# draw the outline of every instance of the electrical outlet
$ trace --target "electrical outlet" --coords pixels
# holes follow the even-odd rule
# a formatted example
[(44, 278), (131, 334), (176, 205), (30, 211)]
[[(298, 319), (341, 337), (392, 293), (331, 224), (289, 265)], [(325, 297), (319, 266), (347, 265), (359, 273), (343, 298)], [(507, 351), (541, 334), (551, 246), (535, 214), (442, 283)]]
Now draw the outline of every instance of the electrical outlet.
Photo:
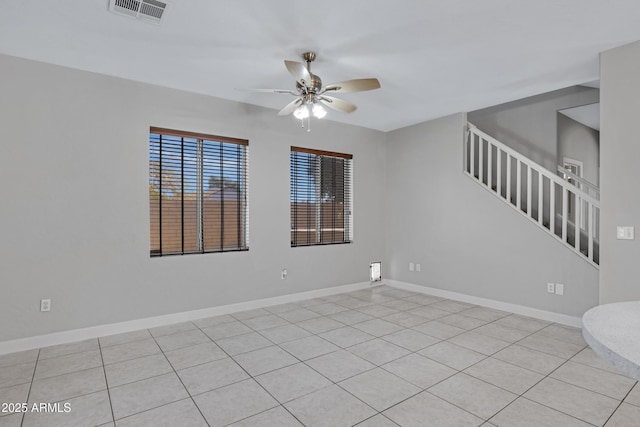
[(418, 272), (422, 271), (421, 270), (421, 264), (417, 263), (415, 266), (415, 270)]
[(547, 292), (552, 294), (555, 293), (555, 284), (553, 283), (547, 283)]
[(413, 262), (410, 262), (409, 265), (409, 271), (413, 271), (415, 270), (415, 266)]
[(564, 284), (557, 283), (555, 286), (555, 294), (560, 295), (564, 295)]
[(51, 309), (51, 299), (42, 299), (40, 305), (40, 311), (43, 312), (49, 312)]
[(288, 273), (287, 269), (282, 269), (281, 272), (281, 279), (284, 280), (287, 278)]

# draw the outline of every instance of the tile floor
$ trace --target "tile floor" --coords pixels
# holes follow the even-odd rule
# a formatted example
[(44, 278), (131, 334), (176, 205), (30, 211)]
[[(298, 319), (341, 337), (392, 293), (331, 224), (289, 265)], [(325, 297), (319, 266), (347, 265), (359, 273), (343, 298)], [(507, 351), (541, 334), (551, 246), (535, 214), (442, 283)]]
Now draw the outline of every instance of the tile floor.
[(0, 402), (70, 403), (71, 412), (0, 413), (0, 426), (261, 426), (437, 426), (640, 426), (640, 385), (618, 373), (586, 347), (579, 330), (464, 303), (382, 286), (374, 288), (145, 330), (0, 356)]

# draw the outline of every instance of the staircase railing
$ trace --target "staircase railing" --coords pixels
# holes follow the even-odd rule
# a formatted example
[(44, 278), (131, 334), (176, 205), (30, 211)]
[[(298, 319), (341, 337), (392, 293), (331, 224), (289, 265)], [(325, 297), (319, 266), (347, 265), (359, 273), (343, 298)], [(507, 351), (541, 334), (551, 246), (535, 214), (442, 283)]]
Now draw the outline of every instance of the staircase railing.
[(483, 132), (472, 124), (468, 122), (468, 135), (464, 143), (464, 171), (468, 176), (577, 253), (597, 268), (599, 262), (599, 227), (600, 205), (598, 200), (563, 179), (552, 172)]
[(573, 173), (562, 166), (558, 164), (557, 168), (557, 172), (563, 176), (566, 181), (572, 180), (575, 182), (571, 183), (597, 200), (600, 200), (600, 191), (598, 187), (585, 179)]

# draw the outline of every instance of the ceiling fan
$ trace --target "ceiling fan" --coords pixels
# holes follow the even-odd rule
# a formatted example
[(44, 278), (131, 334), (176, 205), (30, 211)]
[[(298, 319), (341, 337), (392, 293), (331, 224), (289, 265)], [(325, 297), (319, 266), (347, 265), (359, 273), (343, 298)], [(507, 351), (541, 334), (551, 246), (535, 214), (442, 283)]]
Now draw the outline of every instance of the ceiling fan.
[(367, 78), (348, 80), (323, 86), (321, 78), (311, 72), (311, 64), (317, 56), (314, 52), (306, 52), (301, 55), (305, 63), (287, 60), (284, 61), (286, 68), (296, 81), (295, 91), (286, 89), (250, 89), (254, 91), (272, 93), (283, 93), (293, 95), (297, 97), (278, 112), (279, 117), (291, 114), (301, 120), (308, 119), (312, 116), (319, 119), (327, 115), (323, 105), (340, 112), (351, 113), (357, 109), (356, 105), (328, 94), (348, 93), (366, 91), (380, 88), (380, 82), (375, 78)]

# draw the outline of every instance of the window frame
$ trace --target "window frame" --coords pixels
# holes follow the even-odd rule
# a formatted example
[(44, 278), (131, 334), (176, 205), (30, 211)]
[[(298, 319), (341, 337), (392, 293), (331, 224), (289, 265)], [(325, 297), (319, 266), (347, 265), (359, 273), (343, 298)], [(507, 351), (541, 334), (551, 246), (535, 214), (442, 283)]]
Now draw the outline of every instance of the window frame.
[[(291, 247), (298, 247), (321, 246), (353, 243), (353, 155), (349, 154), (295, 146), (291, 146), (290, 151), (290, 235)], [(339, 159), (344, 160), (344, 168), (342, 172), (342, 181), (338, 187), (342, 189), (341, 195), (343, 208), (342, 213), (343, 238), (339, 240), (324, 240), (323, 235), (325, 229), (323, 228), (322, 189), (324, 184), (323, 159)], [(315, 208), (315, 226), (313, 230), (316, 236), (314, 241), (299, 239), (296, 235), (301, 231), (298, 225), (297, 208), (294, 200), (299, 199), (299, 195), (305, 192), (297, 192), (298, 184), (298, 179), (296, 171), (304, 161), (295, 162), (294, 153), (310, 154), (316, 156), (316, 166), (314, 172), (316, 176), (314, 180), (315, 194), (313, 201)], [(334, 234), (338, 223), (335, 222), (335, 206), (333, 213), (334, 217), (330, 223)], [(330, 184), (335, 187), (336, 182)]]
[[(249, 251), (249, 163), (249, 140), (150, 126), (148, 146), (149, 152), (148, 164), (150, 224), (149, 252), (151, 258), (179, 255), (186, 255), (246, 251)], [(237, 210), (237, 221), (231, 224), (237, 228), (237, 245), (225, 247), (226, 235), (224, 231), (225, 223), (225, 187), (222, 186), (220, 209), (220, 220), (214, 219), (213, 224), (206, 214), (207, 193), (212, 188), (204, 189), (204, 170), (207, 164), (211, 165), (213, 160), (218, 161), (221, 169), (220, 179), (224, 181), (223, 162), (236, 159), (238, 164), (237, 198), (234, 202)], [(183, 191), (185, 187), (185, 160), (184, 156), (186, 139), (196, 140), (197, 154), (195, 163), (200, 182), (195, 185), (195, 193), (191, 194), (196, 202), (195, 222), (197, 231), (196, 250), (185, 250), (185, 203), (187, 192)], [(162, 137), (180, 138), (180, 141), (172, 140), (171, 144), (175, 147), (179, 146), (181, 155), (179, 176), (180, 184), (180, 199), (163, 198), (162, 184), (165, 180), (164, 172), (171, 169), (163, 169), (162, 160), (166, 155), (162, 147)], [(179, 232), (181, 241), (179, 250), (163, 250), (163, 227), (167, 227), (162, 218), (162, 200), (179, 200), (181, 205), (179, 216), (180, 227)], [(155, 148), (158, 158), (157, 172), (158, 218), (154, 220), (153, 215), (151, 191), (153, 187), (152, 154), (154, 143), (159, 145)], [(217, 225), (220, 230), (220, 246), (213, 248), (204, 240), (207, 228), (213, 236)], [(238, 156), (229, 155), (225, 149), (230, 143), (239, 147)], [(154, 225), (158, 243), (154, 248)], [(152, 140), (153, 135), (158, 135), (157, 141)], [(207, 177), (213, 178), (213, 174)]]

